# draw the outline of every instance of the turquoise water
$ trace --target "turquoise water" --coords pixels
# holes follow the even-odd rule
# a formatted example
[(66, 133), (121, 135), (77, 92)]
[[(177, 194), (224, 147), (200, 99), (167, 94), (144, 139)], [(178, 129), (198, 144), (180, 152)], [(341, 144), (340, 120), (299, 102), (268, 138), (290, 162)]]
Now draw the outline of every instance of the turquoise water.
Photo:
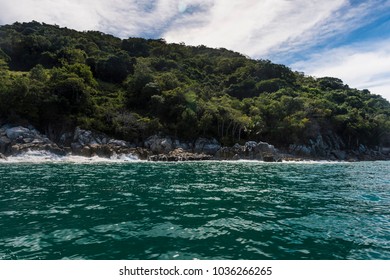
[(58, 162), (54, 163), (0, 163), (0, 259), (390, 259), (390, 162), (332, 163), (272, 163), (250, 162), (201, 162), (167, 163), (136, 162), (124, 163), (97, 163), (83, 164)]

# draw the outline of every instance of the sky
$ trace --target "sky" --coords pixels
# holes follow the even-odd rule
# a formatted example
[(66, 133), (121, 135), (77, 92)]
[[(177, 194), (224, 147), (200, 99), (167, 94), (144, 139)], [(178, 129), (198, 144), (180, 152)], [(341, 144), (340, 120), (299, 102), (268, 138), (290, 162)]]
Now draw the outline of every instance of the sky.
[(390, 101), (390, 0), (266, 0), (87, 0), (0, 0), (0, 25), (34, 20), (82, 31), (89, 30), (97, 30), (123, 38), (132, 37), (163, 38), (168, 42), (184, 43), (188, 45), (205, 45), (210, 47), (230, 49), (256, 59), (269, 59), (276, 63), (285, 64), (293, 70), (303, 72), (307, 75), (318, 77), (330, 76), (340, 78), (352, 88), (368, 89), (373, 93), (381, 95)]

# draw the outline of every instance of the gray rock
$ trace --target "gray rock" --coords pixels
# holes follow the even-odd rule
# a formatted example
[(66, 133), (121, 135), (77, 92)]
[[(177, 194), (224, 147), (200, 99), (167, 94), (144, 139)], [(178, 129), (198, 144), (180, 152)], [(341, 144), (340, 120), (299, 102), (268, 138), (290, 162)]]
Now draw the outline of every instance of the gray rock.
[(167, 153), (173, 150), (173, 144), (172, 140), (168, 137), (161, 137), (157, 135), (152, 135), (154, 136), (149, 137), (144, 143), (145, 148), (149, 149), (154, 153), (162, 154), (163, 153)]
[(77, 142), (73, 142), (72, 144), (71, 142), (71, 150), (73, 154), (80, 154), (83, 147), (83, 145), (81, 145), (81, 144)]
[(69, 145), (69, 143), (71, 143), (73, 139), (73, 134), (70, 132), (66, 132), (62, 134), (61, 135), (59, 139), (59, 144), (63, 146), (65, 145)]
[(311, 148), (304, 145), (290, 145), (289, 148), (290, 153), (301, 155), (308, 156), (312, 154), (312, 152)]
[(0, 160), (7, 160), (7, 157), (1, 153), (0, 154)]
[(82, 145), (88, 145), (103, 144), (107, 144), (111, 140), (106, 135), (102, 133), (94, 132), (88, 130), (84, 130), (78, 127), (77, 126), (74, 133), (73, 142), (78, 142)]
[(277, 153), (277, 151), (274, 146), (269, 144), (265, 142), (259, 142), (256, 147), (256, 150), (261, 153), (269, 153), (273, 154)]
[(347, 155), (345, 151), (337, 150), (332, 150), (331, 155), (332, 155), (336, 158), (335, 159), (344, 161), (345, 160), (346, 160)]
[(19, 139), (28, 138), (35, 138), (36, 134), (32, 131), (31, 131), (27, 128), (19, 126), (18, 127), (14, 127), (6, 129), (6, 134), (8, 138), (12, 141)]
[[(124, 147), (130, 147), (131, 145), (127, 142), (122, 140), (110, 139), (107, 144), (115, 146)], [(107, 139), (103, 139), (106, 141), (102, 141), (103, 143), (107, 141)]]
[(250, 152), (255, 151), (255, 148), (256, 150), (258, 144), (256, 143), (258, 142), (253, 141), (250, 141), (246, 142), (244, 146), (244, 150)]
[(232, 158), (232, 160), (237, 160), (241, 159), (239, 155), (237, 154), (235, 154)]
[(182, 149), (184, 151), (188, 151), (192, 150), (192, 146), (194, 146), (190, 143), (182, 142), (178, 140), (175, 140), (173, 143), (175, 149)]
[(194, 152), (197, 153), (205, 153), (211, 155), (213, 155), (217, 153), (217, 152), (221, 147), (221, 146), (217, 140), (213, 138), (211, 139), (202, 138), (198, 138), (195, 143), (194, 148)]

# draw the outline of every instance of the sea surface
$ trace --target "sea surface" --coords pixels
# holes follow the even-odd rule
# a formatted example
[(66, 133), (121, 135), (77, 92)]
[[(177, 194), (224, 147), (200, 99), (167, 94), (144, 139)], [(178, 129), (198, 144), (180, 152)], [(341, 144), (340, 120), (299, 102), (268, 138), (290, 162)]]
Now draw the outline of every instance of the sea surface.
[(223, 162), (199, 162), (159, 163), (136, 161), (59, 161), (0, 162), (0, 260), (33, 259), (207, 259), (314, 259), (318, 260), (339, 259), (390, 259), (390, 162), (331, 163), (327, 162), (285, 163), (268, 163), (249, 161)]

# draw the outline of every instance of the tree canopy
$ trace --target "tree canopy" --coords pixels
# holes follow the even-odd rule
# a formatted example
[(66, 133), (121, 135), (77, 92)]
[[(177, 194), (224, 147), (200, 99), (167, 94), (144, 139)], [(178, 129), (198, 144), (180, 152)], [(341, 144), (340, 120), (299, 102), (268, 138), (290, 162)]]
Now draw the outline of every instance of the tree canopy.
[(60, 127), (64, 125), (79, 126), (104, 132), (110, 135), (132, 141), (141, 141), (152, 134), (161, 133), (185, 139), (194, 139), (198, 137), (214, 137), (224, 144), (231, 144), (248, 140), (266, 141), (283, 146), (308, 142), (318, 136), (332, 133), (339, 136), (350, 149), (361, 145), (390, 145), (390, 104), (385, 99), (366, 90), (352, 89), (337, 78), (329, 77), (316, 78), (308, 76), (267, 60), (255, 60), (225, 49), (214, 49), (203, 46), (186, 46), (182, 44), (168, 44), (162, 39), (129, 38), (124, 40), (96, 31), (81, 32), (33, 21), (28, 23), (17, 23), (0, 27), (0, 120), (11, 122), (28, 122), (44, 130), (49, 126)]

